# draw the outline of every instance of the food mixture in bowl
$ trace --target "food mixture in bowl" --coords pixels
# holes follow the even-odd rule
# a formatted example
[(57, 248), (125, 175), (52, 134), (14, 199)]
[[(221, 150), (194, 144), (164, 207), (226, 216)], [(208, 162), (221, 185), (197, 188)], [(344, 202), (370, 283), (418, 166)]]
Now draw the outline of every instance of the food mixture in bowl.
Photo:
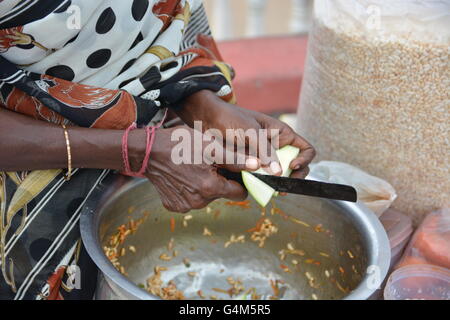
[(185, 215), (171, 213), (162, 208), (149, 210), (151, 206), (146, 202), (127, 208), (121, 219), (114, 221), (101, 233), (104, 252), (116, 269), (140, 287), (155, 296), (165, 299), (228, 299), (251, 300), (286, 299), (342, 299), (360, 284), (367, 267), (367, 257), (361, 236), (345, 215), (340, 216), (333, 204), (325, 200), (295, 196), (276, 198), (265, 210), (250, 200), (239, 202), (219, 200), (202, 210), (198, 210)]

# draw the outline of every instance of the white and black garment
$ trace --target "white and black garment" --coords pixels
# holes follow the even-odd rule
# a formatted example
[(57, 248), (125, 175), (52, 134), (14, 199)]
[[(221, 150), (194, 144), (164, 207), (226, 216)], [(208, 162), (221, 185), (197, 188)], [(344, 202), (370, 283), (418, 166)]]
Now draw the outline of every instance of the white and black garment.
[[(0, 107), (27, 115), (40, 120), (59, 124), (64, 123), (93, 128), (125, 129), (134, 122), (141, 126), (149, 125), (165, 108), (181, 108), (185, 98), (200, 90), (209, 89), (228, 102), (235, 101), (231, 86), (232, 68), (223, 62), (212, 38), (201, 0), (2, 0), (0, 4)], [(0, 172), (0, 254), (1, 258), (0, 299), (71, 298), (91, 298), (95, 279), (84, 278), (82, 291), (65, 292), (60, 285), (66, 267), (62, 261), (75, 259), (82, 269), (94, 267), (79, 244), (78, 220), (82, 206), (93, 189), (110, 173), (106, 170), (83, 170), (75, 170), (71, 181), (65, 181), (61, 170), (21, 172)], [(96, 273), (85, 271), (84, 276)]]

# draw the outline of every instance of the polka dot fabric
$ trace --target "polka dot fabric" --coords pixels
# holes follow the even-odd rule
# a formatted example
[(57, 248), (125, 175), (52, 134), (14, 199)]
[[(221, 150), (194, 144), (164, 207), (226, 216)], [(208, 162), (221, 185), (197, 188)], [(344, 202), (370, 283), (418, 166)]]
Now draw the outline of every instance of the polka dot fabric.
[[(216, 65), (215, 60), (221, 60), (208, 29), (204, 29), (206, 18), (201, 2), (197, 0), (109, 0), (99, 1), (77, 0), (60, 0), (60, 5), (45, 17), (21, 26), (0, 30), (0, 60), (3, 66), (0, 70), (0, 78), (7, 84), (0, 91), (4, 101), (24, 101), (21, 95), (31, 95), (38, 99), (36, 108), (43, 109), (51, 108), (46, 113), (56, 112), (64, 118), (78, 125), (98, 128), (109, 127), (120, 129), (135, 121), (141, 125), (148, 124), (161, 108), (169, 107), (178, 108), (185, 97), (201, 89), (212, 90), (225, 99), (232, 100), (231, 88), (229, 81), (222, 70), (230, 70)], [(154, 89), (162, 89), (158, 100), (147, 99), (145, 93)], [(203, 68), (196, 67), (188, 71), (189, 64), (196, 59), (204, 60)], [(193, 85), (186, 86), (174, 85), (173, 81), (184, 81), (183, 73)], [(201, 44), (196, 40), (200, 37), (209, 37), (208, 41), (203, 40)], [(124, 112), (129, 116), (120, 118), (116, 114)], [(17, 109), (17, 104), (10, 105), (6, 107)], [(42, 114), (28, 109), (29, 113)], [(116, 101), (111, 101), (110, 96), (116, 97)], [(204, 76), (214, 73), (219, 76)], [(163, 83), (167, 88), (159, 88)]]

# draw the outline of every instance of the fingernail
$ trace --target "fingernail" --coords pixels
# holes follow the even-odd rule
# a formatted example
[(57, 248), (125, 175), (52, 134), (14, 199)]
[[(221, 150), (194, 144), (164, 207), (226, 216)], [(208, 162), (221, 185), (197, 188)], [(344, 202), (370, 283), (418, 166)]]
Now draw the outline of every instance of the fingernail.
[(294, 168), (294, 170), (299, 170), (300, 168), (300, 164), (297, 164)]
[(275, 162), (271, 162), (270, 167), (271, 170), (273, 174), (280, 174), (282, 172), (282, 168), (281, 167), (278, 163), (274, 161)]
[(259, 163), (257, 159), (253, 158), (248, 158), (246, 161), (246, 168), (250, 170), (255, 170), (259, 168)]

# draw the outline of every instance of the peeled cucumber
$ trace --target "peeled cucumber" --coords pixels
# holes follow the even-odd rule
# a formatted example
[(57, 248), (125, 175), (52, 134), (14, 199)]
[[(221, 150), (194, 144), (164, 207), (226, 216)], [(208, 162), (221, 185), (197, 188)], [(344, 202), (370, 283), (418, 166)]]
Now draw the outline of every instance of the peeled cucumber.
[(268, 185), (257, 178), (249, 172), (243, 171), (242, 176), (244, 184), (251, 196), (255, 199), (257, 203), (264, 207), (269, 203), (275, 192), (275, 189), (274, 189)]
[[(285, 146), (277, 151), (277, 156), (280, 162), (282, 169), (282, 176), (284, 177), (288, 177), (292, 174), (292, 169), (290, 169), (290, 164), (298, 155), (300, 151), (297, 147), (289, 146)], [(279, 192), (276, 191), (274, 195), (274, 196), (278, 196)]]
[(300, 151), (297, 147), (289, 146), (285, 146), (277, 151), (277, 155), (281, 165), (283, 173), (282, 174), (283, 177), (288, 177), (292, 174), (292, 169), (290, 169), (290, 163), (299, 155)]
[[(279, 194), (274, 189), (262, 181), (257, 178), (249, 172), (243, 171), (242, 176), (244, 184), (250, 194), (257, 202), (259, 204), (264, 207), (269, 203), (273, 196)], [(289, 166), (292, 161), (297, 157), (300, 151), (298, 148), (291, 146), (285, 146), (277, 151), (277, 155), (281, 165), (282, 169), (282, 176), (289, 177), (292, 171)], [(266, 170), (260, 169), (254, 173), (263, 174), (267, 174)]]

